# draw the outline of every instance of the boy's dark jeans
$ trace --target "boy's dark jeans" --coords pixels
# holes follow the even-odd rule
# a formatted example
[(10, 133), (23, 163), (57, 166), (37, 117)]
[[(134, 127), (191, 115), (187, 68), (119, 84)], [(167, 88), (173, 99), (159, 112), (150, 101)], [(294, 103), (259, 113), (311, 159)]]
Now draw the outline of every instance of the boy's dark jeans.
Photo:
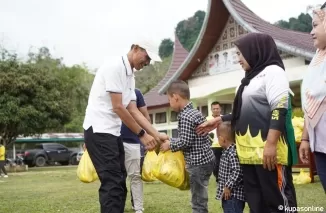
[(215, 158), (214, 161), (204, 165), (186, 165), (186, 169), (189, 174), (190, 180), (190, 187), (192, 198), (191, 197), (192, 209), (192, 213), (208, 213), (208, 190), (209, 180), (214, 168), (215, 164)]
[(222, 204), (223, 212), (226, 213), (243, 213), (244, 208), (245, 206), (245, 202), (237, 199), (233, 197), (232, 197), (228, 200), (222, 200)]

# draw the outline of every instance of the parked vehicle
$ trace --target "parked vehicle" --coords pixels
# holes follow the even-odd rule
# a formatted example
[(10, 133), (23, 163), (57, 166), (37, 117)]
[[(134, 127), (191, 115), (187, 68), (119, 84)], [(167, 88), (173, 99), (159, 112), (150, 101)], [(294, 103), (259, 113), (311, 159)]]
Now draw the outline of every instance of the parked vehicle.
[(16, 159), (8, 158), (6, 158), (6, 160), (5, 164), (11, 166), (20, 165), (20, 166), (24, 165), (24, 160), (23, 156), (19, 155), (16, 155)]
[(77, 158), (77, 162), (79, 162), (80, 161), (82, 156), (84, 152), (85, 151), (80, 151), (79, 153), (78, 151)]
[(55, 143), (44, 143), (36, 145), (34, 149), (29, 149), (21, 151), (20, 152), (22, 155), (24, 159), (24, 163), (31, 167), (34, 166), (41, 167), (46, 165), (47, 164), (53, 164), (57, 162), (61, 164), (62, 165), (70, 165), (68, 164), (76, 165), (78, 164), (77, 159), (77, 151), (72, 150), (68, 148), (61, 144)]

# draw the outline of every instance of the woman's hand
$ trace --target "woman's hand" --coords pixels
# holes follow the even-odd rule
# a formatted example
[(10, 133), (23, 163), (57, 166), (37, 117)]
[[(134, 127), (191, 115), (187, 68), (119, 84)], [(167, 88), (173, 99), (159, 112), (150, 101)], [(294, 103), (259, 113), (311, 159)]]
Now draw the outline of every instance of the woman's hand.
[(207, 134), (213, 130), (218, 127), (218, 125), (222, 122), (222, 118), (220, 116), (210, 120), (203, 123), (198, 126), (197, 126), (196, 130), (197, 134), (202, 135), (203, 135)]
[(309, 162), (309, 157), (310, 145), (308, 141), (302, 141), (300, 145), (299, 151), (299, 155), (300, 159), (303, 163), (308, 164)]
[(304, 122), (303, 132), (302, 135), (302, 139), (299, 150), (299, 155), (300, 159), (303, 163), (308, 164), (309, 162), (309, 154), (310, 148), (309, 139), (309, 135), (306, 126), (306, 122)]
[(264, 147), (263, 154), (263, 167), (264, 169), (268, 169), (270, 171), (274, 170), (277, 164), (277, 149), (276, 144), (271, 143), (267, 142), (266, 143)]

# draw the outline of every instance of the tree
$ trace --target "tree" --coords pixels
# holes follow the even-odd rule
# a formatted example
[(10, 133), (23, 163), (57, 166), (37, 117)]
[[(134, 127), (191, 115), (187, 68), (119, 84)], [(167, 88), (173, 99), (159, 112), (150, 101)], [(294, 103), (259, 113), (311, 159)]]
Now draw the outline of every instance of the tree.
[(70, 110), (72, 114), (72, 120), (64, 125), (58, 126), (53, 129), (47, 129), (47, 131), (72, 132), (82, 132), (83, 130), (82, 126), (85, 113), (85, 109), (87, 105), (88, 97), (91, 86), (94, 76), (88, 70), (87, 65), (76, 65), (69, 67), (63, 64), (62, 58), (56, 58), (52, 56), (48, 48), (42, 47), (35, 53), (30, 51), (28, 62), (33, 64), (39, 68), (55, 75), (59, 80), (62, 84), (63, 90), (68, 91), (66, 98), (71, 102), (71, 106)]
[(174, 47), (174, 43), (171, 39), (167, 38), (169, 39), (163, 39), (159, 47), (159, 54), (161, 58), (165, 58), (171, 56), (173, 52)]
[(150, 89), (156, 86), (159, 82), (165, 75), (169, 68), (171, 61), (171, 56), (164, 59), (163, 59), (162, 63), (158, 63), (152, 64), (144, 68), (143, 70), (136, 72), (135, 77), (136, 75), (136, 88), (140, 89), (143, 94), (147, 93)]
[(293, 17), (289, 19), (289, 21), (280, 20), (274, 24), (282, 28), (289, 29), (297, 31), (306, 32), (310, 32), (312, 29), (312, 18), (308, 13), (306, 14), (302, 13), (297, 17), (299, 18), (295, 18)]
[(176, 30), (176, 34), (184, 48), (190, 51), (195, 43), (201, 30), (205, 17), (205, 12), (199, 10), (191, 17), (186, 20), (180, 21), (177, 25)]
[(72, 102), (72, 109), (71, 107), (72, 115), (72, 120), (59, 130), (65, 132), (83, 132), (83, 128), (82, 126), (87, 105), (89, 92), (95, 75), (90, 74), (86, 66), (75, 65), (71, 67), (65, 67), (65, 68), (60, 76), (61, 80), (67, 84), (65, 86), (67, 90), (71, 92), (68, 95), (69, 100)]
[[(148, 92), (152, 88), (156, 86), (159, 82), (165, 75), (169, 68), (172, 58), (171, 56), (173, 51), (173, 42), (169, 39), (163, 39), (160, 45), (159, 52), (160, 56), (164, 59), (162, 63), (156, 63), (145, 68), (141, 71), (136, 73), (136, 87), (140, 89), (144, 93)], [(177, 24), (176, 31), (177, 36), (184, 48), (190, 51), (194, 45), (197, 40), (199, 34), (201, 30), (205, 17), (205, 11), (197, 11), (193, 16), (185, 20), (181, 21)]]
[(71, 120), (71, 113), (72, 103), (66, 98), (69, 93), (63, 83), (56, 75), (46, 70), (41, 69), (33, 63), (23, 63), (18, 60), (16, 55), (3, 50), (1, 53), (0, 64), (0, 137), (0, 143), (6, 145), (10, 144), (18, 135), (26, 136), (43, 133), (47, 129), (55, 128), (63, 125)]

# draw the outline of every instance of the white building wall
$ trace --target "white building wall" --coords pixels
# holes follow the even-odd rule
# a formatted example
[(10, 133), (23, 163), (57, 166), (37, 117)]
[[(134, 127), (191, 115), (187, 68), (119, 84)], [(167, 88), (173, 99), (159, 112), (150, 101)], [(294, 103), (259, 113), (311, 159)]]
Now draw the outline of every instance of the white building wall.
[[(214, 75), (208, 75), (196, 78), (191, 79), (187, 80), (190, 87), (191, 99), (199, 99), (210, 96), (215, 93), (216, 95), (220, 94), (221, 95), (225, 95), (224, 91), (228, 90), (227, 94), (235, 93), (235, 89), (240, 83), (245, 74), (243, 70), (235, 70), (237, 71), (226, 72)], [(290, 84), (292, 83), (301, 82), (304, 75), (307, 71), (308, 65), (305, 65), (304, 58), (297, 57), (295, 58), (291, 58), (283, 60), (286, 69), (286, 73), (289, 80)]]

